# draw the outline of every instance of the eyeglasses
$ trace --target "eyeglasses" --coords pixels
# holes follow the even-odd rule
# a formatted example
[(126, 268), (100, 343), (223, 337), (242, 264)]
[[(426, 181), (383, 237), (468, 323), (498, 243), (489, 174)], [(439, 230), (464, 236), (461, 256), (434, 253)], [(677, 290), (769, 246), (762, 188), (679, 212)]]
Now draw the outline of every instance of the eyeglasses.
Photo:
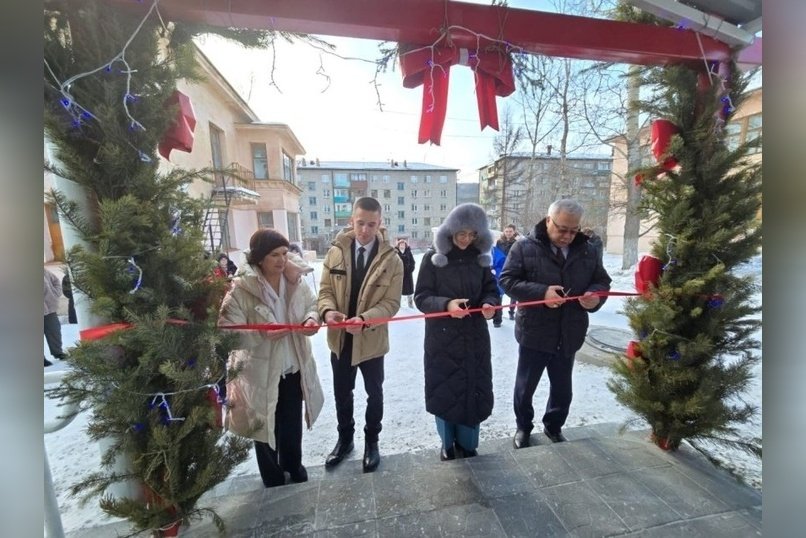
[(552, 223), (558, 233), (562, 235), (577, 235), (580, 231), (580, 227), (571, 228), (564, 226), (560, 226), (549, 216), (548, 218)]

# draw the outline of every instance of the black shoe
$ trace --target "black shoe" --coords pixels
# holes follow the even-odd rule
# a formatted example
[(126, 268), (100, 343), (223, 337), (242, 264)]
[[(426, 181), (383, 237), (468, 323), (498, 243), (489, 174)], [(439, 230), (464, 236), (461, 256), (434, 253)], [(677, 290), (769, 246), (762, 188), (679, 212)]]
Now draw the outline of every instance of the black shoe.
[(501, 321), (497, 321), (493, 323), (495, 329), (496, 328), (500, 328), (502, 326), (502, 322)]
[(462, 458), (468, 458), (477, 456), (478, 454), (477, 450), (473, 449), (474, 450), (468, 450), (461, 446), (459, 443), (455, 442), (454, 447), (457, 457)]
[(331, 452), (327, 457), (325, 463), (325, 467), (332, 467), (338, 465), (344, 458), (348, 454), (354, 449), (354, 444), (352, 440), (345, 440), (339, 439)]
[(297, 470), (289, 473), (291, 482), (296, 483), (308, 482), (308, 474), (306, 468), (301, 464)]
[(44, 361), (44, 367), (47, 367), (52, 366), (53, 363), (45, 358)]
[(564, 436), (561, 431), (554, 433), (550, 432), (549, 430), (544, 427), (542, 432), (554, 443), (564, 442), (568, 440)]
[(509, 319), (511, 320), (515, 320), (515, 315), (514, 311), (510, 311), (509, 314)]
[(54, 357), (60, 360), (66, 360), (66, 355), (67, 354), (62, 353), (54, 355)]
[(380, 457), (377, 440), (376, 442), (366, 442), (364, 455), (362, 463), (363, 467), (363, 472), (367, 473), (375, 471), (380, 462)]
[(453, 446), (447, 449), (443, 447), (440, 453), (440, 460), (443, 461), (453, 460), (456, 459), (456, 454)]
[(515, 449), (525, 448), (530, 446), (530, 431), (523, 430), (521, 429), (517, 429), (513, 439), (513, 445)]

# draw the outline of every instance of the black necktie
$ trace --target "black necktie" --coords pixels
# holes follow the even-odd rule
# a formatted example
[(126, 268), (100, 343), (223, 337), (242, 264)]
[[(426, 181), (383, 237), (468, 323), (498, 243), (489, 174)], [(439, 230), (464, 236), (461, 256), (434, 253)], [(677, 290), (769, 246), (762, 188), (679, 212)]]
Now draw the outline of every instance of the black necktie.
[(564, 265), (565, 261), (565, 257), (561, 248), (557, 246), (555, 254), (555, 257), (561, 267)]
[(365, 268), (365, 249), (363, 246), (358, 248), (358, 256), (357, 260), (356, 269), (358, 272), (363, 273)]

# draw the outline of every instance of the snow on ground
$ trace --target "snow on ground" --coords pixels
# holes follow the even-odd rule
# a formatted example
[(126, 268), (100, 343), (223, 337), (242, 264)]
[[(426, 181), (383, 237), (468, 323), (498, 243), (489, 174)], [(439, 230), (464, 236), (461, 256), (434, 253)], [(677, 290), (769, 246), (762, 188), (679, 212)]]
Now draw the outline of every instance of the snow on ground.
[[(390, 352), (385, 356), (384, 411), (383, 430), (380, 437), (381, 453), (386, 455), (428, 449), (438, 458), (439, 439), (435, 430), (434, 418), (424, 410), (422, 347), (424, 324), (420, 319), (390, 323)], [(81, 507), (78, 498), (69, 497), (68, 488), (99, 467), (100, 452), (96, 444), (89, 441), (85, 433), (89, 413), (83, 413), (64, 429), (45, 435), (45, 443), (65, 532), (112, 522), (113, 518), (104, 515), (94, 500)], [(493, 439), (512, 436), (515, 426), (512, 405), (512, 394), (517, 361), (517, 346), (513, 333), (514, 324), (505, 313), (503, 327), (496, 329), (490, 324), (495, 402), (493, 414), (481, 427), (481, 439)], [(620, 423), (636, 417), (631, 411), (618, 403), (605, 385), (612, 372), (607, 368), (578, 361), (574, 370), (574, 399), (566, 427), (603, 423)], [(336, 423), (329, 355), (323, 330), (312, 338), (313, 349), (326, 398), (321, 414), (313, 429), (303, 434), (303, 463), (307, 466), (321, 465), (336, 441)], [(742, 452), (714, 447), (713, 457), (754, 487), (761, 488), (761, 461)], [(761, 438), (761, 364), (755, 366), (754, 377), (744, 400), (760, 408), (756, 419), (738, 426), (741, 436)], [(627, 319), (621, 312), (624, 298), (612, 297), (591, 319), (591, 324), (628, 329)], [(633, 291), (633, 270), (620, 270), (621, 256), (605, 254), (605, 265), (613, 279), (612, 290), (617, 291)], [(351, 456), (355, 459), (362, 457), (361, 441), (366, 395), (358, 374), (355, 394), (356, 440), (357, 447)], [(760, 305), (761, 261), (760, 255), (740, 268), (740, 273), (754, 276), (759, 286), (756, 298)], [(544, 375), (535, 395), (535, 408), (538, 415), (547, 398), (548, 382)], [(253, 456), (234, 470), (232, 476), (257, 475), (258, 469)], [(62, 331), (66, 350), (78, 340), (78, 325), (62, 325)], [(46, 399), (45, 418), (54, 417), (60, 413), (56, 403)], [(317, 286), (321, 267), (321, 262), (315, 264), (316, 279), (309, 277), (309, 284)], [(416, 309), (403, 306), (398, 315), (418, 314)], [(48, 370), (68, 368), (66, 364), (56, 361)], [(422, 254), (416, 256), (418, 269)]]

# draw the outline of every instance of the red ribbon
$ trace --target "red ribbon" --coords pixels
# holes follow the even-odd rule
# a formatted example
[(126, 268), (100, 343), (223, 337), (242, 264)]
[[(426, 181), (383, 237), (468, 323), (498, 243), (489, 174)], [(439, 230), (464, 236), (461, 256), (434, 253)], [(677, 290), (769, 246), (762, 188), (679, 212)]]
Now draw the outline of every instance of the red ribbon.
[[(263, 323), (261, 324), (219, 324), (218, 328), (228, 330), (247, 330), (268, 331), (285, 329), (295, 331), (311, 329), (300, 324)], [(118, 330), (131, 328), (133, 325), (129, 323), (114, 323), (85, 330), (80, 333), (82, 340), (94, 340), (99, 339)], [(421, 314), (417, 314), (384, 318), (375, 318), (364, 321), (364, 326), (378, 325), (392, 322), (451, 316), (448, 311)], [(507, 308), (511, 306), (526, 307), (556, 302), (556, 300), (544, 300), (524, 301), (491, 307), (496, 310)], [(615, 296), (637, 296), (639, 293), (629, 292), (607, 291), (597, 291), (588, 296), (606, 297)], [(325, 324), (321, 327), (334, 328), (342, 328), (353, 327), (357, 324), (342, 322)], [(172, 320), (166, 320), (170, 324), (179, 325), (188, 324), (185, 320)], [(569, 296), (561, 298), (567, 301), (577, 300), (585, 296)], [(468, 313), (482, 312), (483, 308), (479, 307), (464, 310)]]
[(505, 97), (514, 92), (515, 86), (509, 54), (496, 49), (480, 51), (450, 47), (431, 46), (412, 50), (400, 55), (400, 62), (404, 88), (414, 88), (423, 84), (423, 95), (418, 144), (428, 141), (439, 146), (446, 114), (450, 67), (457, 64), (468, 65), (474, 72), (476, 94), (481, 130), (488, 126), (499, 130), (495, 95)]

